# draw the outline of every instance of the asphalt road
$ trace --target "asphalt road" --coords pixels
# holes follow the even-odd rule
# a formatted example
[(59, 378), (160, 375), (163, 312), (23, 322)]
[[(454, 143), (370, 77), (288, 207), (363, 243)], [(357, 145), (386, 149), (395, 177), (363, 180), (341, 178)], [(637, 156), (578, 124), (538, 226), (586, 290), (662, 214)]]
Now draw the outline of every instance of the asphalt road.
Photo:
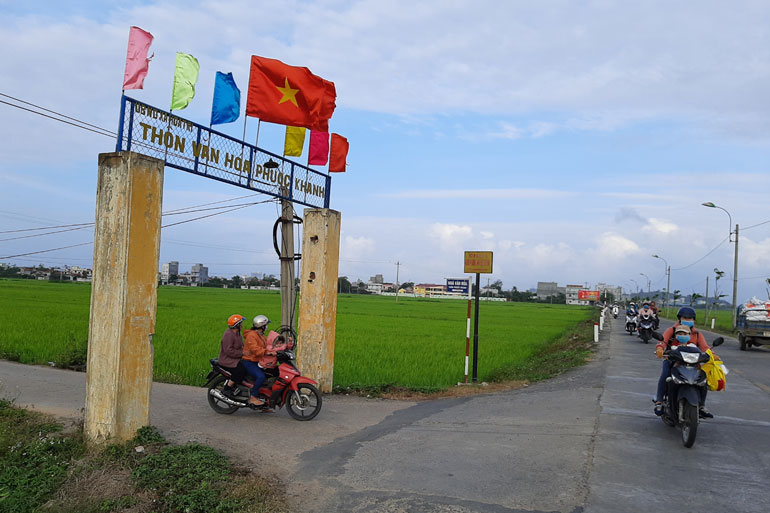
[[(229, 416), (217, 415), (207, 407), (204, 389), (156, 383), (153, 388), (151, 420), (167, 438), (179, 442), (193, 440), (212, 445), (261, 471), (282, 478), (290, 500), (298, 512), (564, 512), (603, 513), (672, 510), (680, 512), (770, 512), (770, 352), (766, 348), (741, 352), (733, 339), (717, 350), (730, 370), (726, 392), (709, 394), (708, 405), (717, 418), (702, 422), (694, 448), (683, 448), (678, 432), (664, 425), (652, 412), (652, 401), (660, 366), (652, 348), (623, 333), (620, 318), (606, 325), (596, 355), (588, 365), (524, 389), (460, 399), (421, 402), (391, 401), (343, 396), (325, 396), (322, 413), (310, 423), (295, 422), (282, 410), (271, 415), (243, 410)], [(84, 403), (84, 374), (0, 362), (0, 393), (26, 405), (64, 417), (77, 418)]]

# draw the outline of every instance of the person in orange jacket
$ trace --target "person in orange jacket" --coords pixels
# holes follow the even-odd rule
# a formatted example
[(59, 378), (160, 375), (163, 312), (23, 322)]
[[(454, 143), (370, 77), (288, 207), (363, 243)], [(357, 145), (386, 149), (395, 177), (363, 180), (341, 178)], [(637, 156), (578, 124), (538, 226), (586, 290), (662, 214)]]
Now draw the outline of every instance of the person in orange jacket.
[(242, 361), (245, 368), (248, 374), (254, 376), (255, 380), (250, 396), (249, 401), (250, 405), (254, 407), (265, 407), (266, 403), (258, 398), (258, 390), (265, 380), (264, 366), (260, 366), (260, 361), (271, 354), (275, 356), (275, 351), (268, 348), (265, 333), (270, 320), (264, 315), (257, 315), (253, 320), (253, 325), (251, 330), (244, 330), (245, 340)]
[[(663, 338), (656, 346), (656, 354), (657, 358), (663, 358), (665, 351), (672, 347), (693, 343), (703, 352), (710, 349), (703, 334), (694, 327), (696, 316), (694, 309), (687, 307), (681, 307), (677, 313), (678, 322), (664, 332)], [(661, 416), (663, 409), (662, 400), (666, 390), (666, 380), (671, 374), (671, 362), (665, 358), (662, 366), (661, 375), (659, 379), (655, 401), (655, 414)], [(713, 418), (713, 414), (704, 407), (707, 393), (707, 387), (702, 387), (699, 409), (699, 417), (704, 418)]]

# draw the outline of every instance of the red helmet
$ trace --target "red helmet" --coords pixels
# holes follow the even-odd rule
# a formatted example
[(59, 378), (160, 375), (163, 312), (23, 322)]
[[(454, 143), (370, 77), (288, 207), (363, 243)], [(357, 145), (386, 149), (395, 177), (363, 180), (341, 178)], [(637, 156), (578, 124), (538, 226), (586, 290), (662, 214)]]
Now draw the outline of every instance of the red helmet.
[(240, 315), (236, 314), (234, 314), (229, 317), (227, 322), (230, 329), (231, 328), (235, 328), (240, 327), (243, 321), (244, 317)]

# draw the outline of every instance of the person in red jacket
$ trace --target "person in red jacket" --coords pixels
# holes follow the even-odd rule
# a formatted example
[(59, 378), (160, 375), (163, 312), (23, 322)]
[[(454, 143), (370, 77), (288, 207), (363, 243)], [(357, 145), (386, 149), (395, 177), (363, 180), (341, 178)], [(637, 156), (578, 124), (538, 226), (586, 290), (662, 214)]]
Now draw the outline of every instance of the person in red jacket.
[[(663, 339), (656, 346), (656, 357), (664, 358), (664, 354), (669, 348), (690, 343), (695, 344), (700, 350), (704, 352), (710, 349), (702, 333), (697, 330), (694, 325), (696, 314), (691, 307), (681, 307), (677, 314), (678, 322), (664, 332)], [(655, 415), (661, 415), (663, 409), (662, 400), (666, 390), (666, 381), (671, 373), (671, 362), (665, 358), (662, 367), (661, 375), (659, 379), (655, 401)], [(708, 411), (705, 407), (707, 388), (702, 386), (699, 412), (700, 418), (713, 418), (713, 414)]]
[(243, 319), (242, 315), (234, 314), (229, 317), (227, 322), (228, 326), (222, 337), (218, 361), (220, 366), (229, 371), (231, 375), (231, 379), (226, 382), (222, 392), (231, 399), (235, 394), (235, 389), (238, 384), (242, 382), (246, 374), (246, 370), (241, 362), (241, 358), (243, 354), (243, 342), (240, 331)]

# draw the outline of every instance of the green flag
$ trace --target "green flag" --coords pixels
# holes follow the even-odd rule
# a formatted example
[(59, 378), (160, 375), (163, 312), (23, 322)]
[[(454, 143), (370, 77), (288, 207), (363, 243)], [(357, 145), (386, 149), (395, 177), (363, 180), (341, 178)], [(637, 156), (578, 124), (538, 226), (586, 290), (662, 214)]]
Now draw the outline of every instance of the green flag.
[(176, 64), (174, 74), (174, 79), (171, 104), (171, 110), (179, 110), (183, 109), (190, 103), (194, 96), (195, 92), (195, 86), (197, 82), (199, 70), (199, 64), (196, 58), (191, 55), (177, 52), (176, 57)]

